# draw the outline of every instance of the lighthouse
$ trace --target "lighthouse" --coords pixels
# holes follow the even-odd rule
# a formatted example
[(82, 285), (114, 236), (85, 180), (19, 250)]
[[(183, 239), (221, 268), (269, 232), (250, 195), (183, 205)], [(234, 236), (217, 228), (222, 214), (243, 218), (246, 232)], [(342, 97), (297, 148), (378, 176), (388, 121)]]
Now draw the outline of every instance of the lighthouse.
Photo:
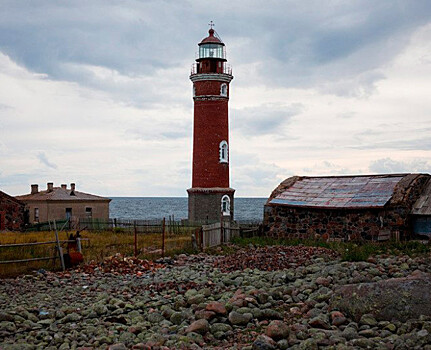
[(231, 69), (227, 62), (225, 45), (214, 31), (212, 21), (208, 36), (198, 44), (198, 53), (196, 61), (192, 66), (190, 78), (193, 84), (194, 117), (193, 130), (193, 153), (192, 176), (192, 187), (188, 189), (188, 216), (190, 221), (203, 221), (210, 222), (233, 219), (234, 207), (234, 189), (230, 188), (229, 167), (230, 160), (229, 155), (229, 129), (228, 106), (230, 90), (229, 85), (233, 78)]

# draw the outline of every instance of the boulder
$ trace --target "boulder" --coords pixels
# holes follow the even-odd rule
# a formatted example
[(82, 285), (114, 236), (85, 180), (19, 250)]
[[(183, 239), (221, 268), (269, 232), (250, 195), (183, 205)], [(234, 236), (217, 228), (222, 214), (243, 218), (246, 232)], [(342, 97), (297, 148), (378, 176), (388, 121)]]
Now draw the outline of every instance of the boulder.
[(209, 331), (209, 324), (207, 320), (203, 319), (198, 319), (200, 320), (195, 321), (187, 328), (185, 332), (188, 333), (195, 332), (193, 333), (198, 333), (203, 335)]
[(401, 278), (396, 278), (370, 283), (351, 284), (342, 286), (336, 289), (330, 303), (330, 307), (339, 310), (348, 315), (358, 322), (364, 314), (370, 314), (378, 321), (397, 319), (402, 322), (412, 319), (417, 319), (422, 315), (431, 316), (431, 274), (416, 271), (409, 276)]
[(236, 325), (246, 325), (253, 317), (254, 316), (250, 313), (248, 313), (242, 314), (235, 311), (232, 311), (229, 315), (229, 320), (231, 324)]
[(288, 338), (289, 334), (289, 330), (287, 325), (283, 322), (279, 320), (274, 320), (269, 324), (266, 330), (266, 335), (270, 337), (275, 340), (285, 339)]
[(275, 350), (276, 348), (276, 342), (272, 339), (269, 337), (265, 335), (259, 335), (253, 343), (252, 345), (252, 349), (255, 350)]
[(216, 301), (215, 301), (208, 303), (205, 310), (214, 312), (217, 314), (226, 315), (227, 313), (226, 307), (221, 303)]

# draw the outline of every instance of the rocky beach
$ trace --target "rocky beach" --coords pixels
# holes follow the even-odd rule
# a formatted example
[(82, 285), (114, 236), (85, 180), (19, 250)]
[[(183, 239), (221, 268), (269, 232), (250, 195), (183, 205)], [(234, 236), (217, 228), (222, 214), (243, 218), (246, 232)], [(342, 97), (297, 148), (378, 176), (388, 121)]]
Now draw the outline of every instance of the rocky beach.
[(302, 246), (290, 247), (278, 246), (258, 248), (251, 246), (246, 248), (234, 248), (230, 255), (181, 255), (152, 262), (119, 256), (115, 256), (100, 264), (89, 264), (72, 271), (54, 273), (45, 271), (0, 281), (0, 349), (87, 349), (262, 349), (431, 349), (431, 259), (429, 255), (412, 258), (406, 255), (383, 255), (371, 257), (365, 262), (343, 262), (336, 253), (328, 249)]

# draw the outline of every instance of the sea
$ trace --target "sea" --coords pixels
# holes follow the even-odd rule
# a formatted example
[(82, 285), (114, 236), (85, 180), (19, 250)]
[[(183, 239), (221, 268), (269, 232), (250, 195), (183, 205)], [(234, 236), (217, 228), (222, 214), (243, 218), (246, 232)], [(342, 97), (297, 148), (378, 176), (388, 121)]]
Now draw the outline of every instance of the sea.
[[(136, 219), (149, 220), (167, 218), (175, 220), (187, 219), (188, 215), (188, 197), (111, 197), (110, 208), (110, 218), (127, 219)], [(234, 198), (234, 219), (238, 221), (262, 221), (263, 217), (263, 208), (267, 198)]]

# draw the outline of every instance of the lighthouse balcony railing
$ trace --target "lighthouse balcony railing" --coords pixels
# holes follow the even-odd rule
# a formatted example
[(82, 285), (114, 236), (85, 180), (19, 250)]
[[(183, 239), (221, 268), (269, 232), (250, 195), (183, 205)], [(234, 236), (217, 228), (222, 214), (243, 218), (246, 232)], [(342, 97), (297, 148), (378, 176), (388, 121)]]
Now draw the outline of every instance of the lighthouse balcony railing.
[(191, 67), (191, 75), (200, 74), (223, 74), (232, 75), (232, 69), (231, 65), (227, 63), (223, 63), (221, 67), (216, 67), (216, 71), (209, 71), (206, 69), (200, 69), (199, 63), (193, 63)]

